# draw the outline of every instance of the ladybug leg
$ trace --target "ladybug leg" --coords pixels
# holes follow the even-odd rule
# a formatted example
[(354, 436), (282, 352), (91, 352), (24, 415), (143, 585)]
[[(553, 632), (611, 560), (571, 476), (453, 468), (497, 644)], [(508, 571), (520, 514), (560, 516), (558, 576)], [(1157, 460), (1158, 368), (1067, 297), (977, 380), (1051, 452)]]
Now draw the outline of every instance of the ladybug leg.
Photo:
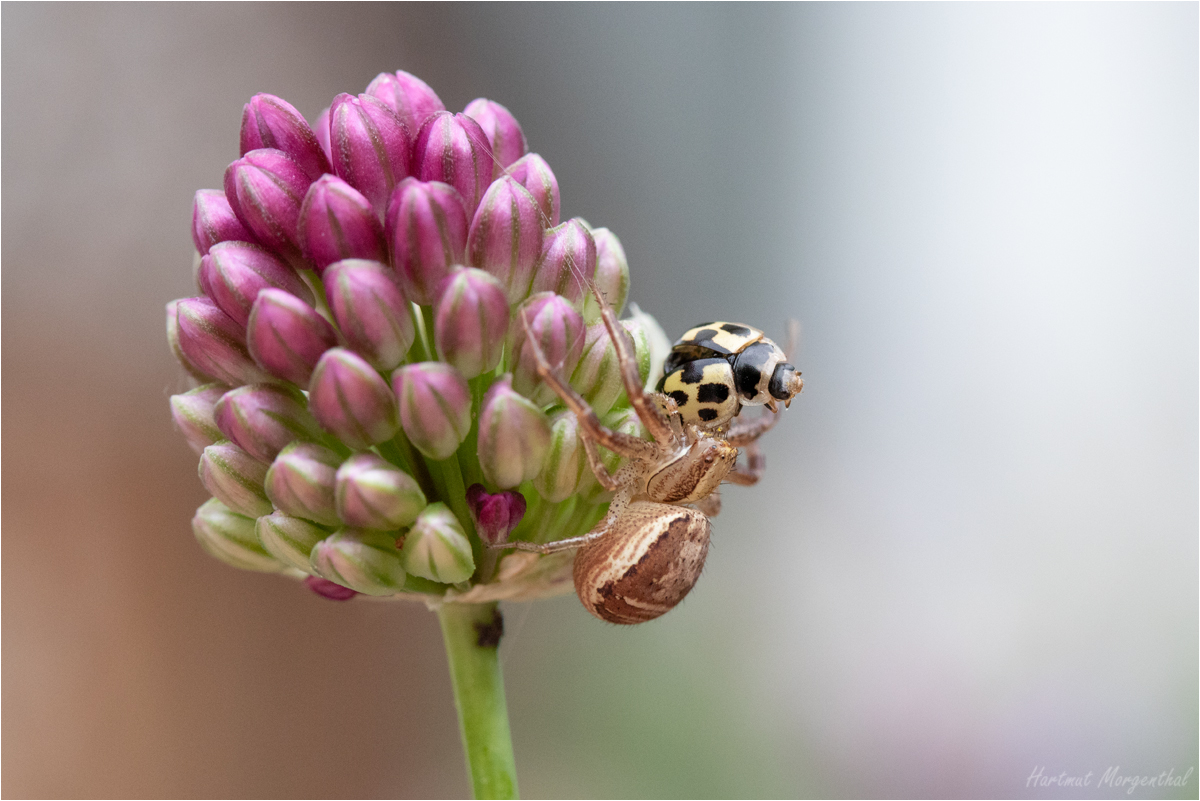
[(749, 486), (758, 482), (765, 470), (765, 458), (756, 442), (750, 442), (743, 448), (742, 453), (745, 458), (745, 463), (736, 465), (734, 469), (726, 476), (725, 481), (731, 483), (744, 486)]
[(736, 419), (731, 425), (728, 432), (724, 438), (729, 444), (739, 447), (746, 446), (752, 443), (773, 427), (779, 418), (779, 412), (771, 412), (762, 415), (752, 420), (747, 420), (740, 418)]

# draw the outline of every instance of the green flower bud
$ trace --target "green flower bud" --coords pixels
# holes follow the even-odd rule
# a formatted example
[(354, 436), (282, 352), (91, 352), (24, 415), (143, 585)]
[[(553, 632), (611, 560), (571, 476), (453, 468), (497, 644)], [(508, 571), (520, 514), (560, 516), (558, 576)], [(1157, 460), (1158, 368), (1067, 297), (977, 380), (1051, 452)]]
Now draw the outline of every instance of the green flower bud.
[(206, 489), (233, 511), (251, 518), (271, 513), (273, 508), (263, 488), (268, 466), (258, 461), (236, 445), (226, 441), (205, 447), (199, 466), (199, 475)]
[(439, 582), (451, 584), (465, 581), (473, 574), (475, 567), (471, 546), (458, 520), (445, 503), (432, 503), (423, 510), (406, 536), (400, 552), (404, 568), (413, 575)]
[(237, 568), (266, 572), (278, 572), (284, 568), (262, 546), (256, 534), (254, 519), (235, 513), (219, 500), (213, 497), (199, 507), (192, 521), (193, 532), (202, 548), (217, 559)]
[(350, 457), (338, 470), (336, 475), (335, 494), (338, 515), (347, 525), (378, 530), (394, 530), (411, 524), (426, 505), (426, 498), (415, 480), (409, 475), (373, 453), (363, 453)]
[[(630, 303), (630, 322), (640, 325), (644, 335), (649, 362), (651, 368), (644, 385), (647, 390), (653, 391), (662, 377), (663, 371), (663, 365), (672, 347), (672, 343), (655, 318), (648, 313), (643, 311), (636, 304)], [(639, 371), (642, 358), (639, 354)], [(635, 345), (639, 339), (635, 334)]]
[(322, 540), (330, 536), (330, 531), (301, 518), (293, 517), (280, 512), (258, 518), (256, 525), (257, 536), (265, 550), (281, 562), (307, 573), (311, 573), (310, 556), (313, 547)]
[(321, 577), (364, 594), (379, 596), (395, 594), (403, 588), (406, 576), (393, 533), (349, 528), (343, 528), (333, 535), (317, 543), (311, 552), (310, 563), (312, 571)]
[(551, 426), (551, 436), (550, 445), (540, 473), (533, 481), (534, 487), (545, 500), (552, 502), (560, 502), (573, 495), (591, 474), (583, 445), (578, 435), (578, 423), (574, 413), (566, 409), (562, 409), (550, 416)]

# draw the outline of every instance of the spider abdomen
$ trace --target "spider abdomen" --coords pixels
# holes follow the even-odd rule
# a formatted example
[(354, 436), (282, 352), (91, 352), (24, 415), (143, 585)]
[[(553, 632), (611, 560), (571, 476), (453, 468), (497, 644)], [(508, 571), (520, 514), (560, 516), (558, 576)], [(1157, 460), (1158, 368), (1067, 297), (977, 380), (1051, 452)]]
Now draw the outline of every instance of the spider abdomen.
[(631, 504), (612, 525), (611, 531), (598, 541), (580, 548), (575, 557), (574, 578), (577, 593), (584, 606), (598, 618), (617, 624), (636, 624), (656, 618), (676, 606), (694, 586), (703, 568), (708, 548), (711, 527), (708, 518), (696, 509), (639, 500)]

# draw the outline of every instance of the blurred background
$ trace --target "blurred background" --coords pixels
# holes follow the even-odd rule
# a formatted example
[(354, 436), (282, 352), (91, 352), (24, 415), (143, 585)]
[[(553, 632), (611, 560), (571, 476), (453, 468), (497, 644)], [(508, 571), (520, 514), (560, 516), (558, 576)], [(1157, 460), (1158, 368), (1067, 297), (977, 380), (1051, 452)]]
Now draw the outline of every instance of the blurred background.
[[(195, 189), (218, 186), (237, 150), (241, 105), (259, 90), (282, 95), (312, 119), (339, 91), (361, 92), (376, 73), (402, 68), (425, 78), (453, 111), (482, 95), (507, 105), (561, 181), (564, 213), (616, 231), (630, 257), (633, 298), (673, 335), (711, 318), (750, 322), (781, 338), (787, 317), (802, 321), (805, 391), (765, 443), (769, 472), (757, 488), (729, 488), (704, 577), (684, 604), (661, 620), (626, 630), (591, 619), (573, 597), (506, 608), (505, 667), (522, 792), (530, 797), (687, 796), (1127, 796), (1123, 789), (1036, 787), (1030, 775), (1183, 774), (1197, 762), (1198, 656), (1198, 11), (1196, 4), (470, 5), (3, 5), (3, 795), (24, 796), (462, 797), (468, 790), (436, 618), (418, 605), (324, 601), (289, 580), (235, 571), (199, 551), (188, 522), (205, 495), (185, 440), (173, 431), (166, 398), (186, 385), (164, 342), (164, 302), (192, 294), (190, 208)], [(1198, 796), (1195, 771), (1182, 789), (1139, 788), (1133, 797)]]

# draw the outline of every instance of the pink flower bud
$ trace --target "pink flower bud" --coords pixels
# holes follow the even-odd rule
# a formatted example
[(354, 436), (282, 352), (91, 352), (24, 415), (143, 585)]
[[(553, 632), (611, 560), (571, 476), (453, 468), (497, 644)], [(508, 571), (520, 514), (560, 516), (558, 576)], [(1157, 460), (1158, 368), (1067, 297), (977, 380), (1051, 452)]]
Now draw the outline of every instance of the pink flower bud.
[(343, 180), (333, 175), (324, 175), (312, 184), (301, 207), (298, 230), (302, 252), (315, 266), (320, 275), (330, 263), (344, 259), (357, 258), (386, 261), (387, 251), (381, 223), (370, 203), (363, 195)]
[(179, 299), (170, 301), (166, 306), (166, 328), (168, 343), (173, 355), (181, 366), (196, 380), (202, 383), (208, 383), (214, 381), (213, 377), (206, 374), (193, 365), (183, 352), (179, 340), (178, 311)]
[(217, 443), (204, 449), (199, 466), (199, 475), (207, 490), (234, 512), (252, 518), (271, 513), (273, 509), (262, 486), (269, 467), (232, 443)]
[(510, 329), (510, 352), (513, 356), (513, 388), (535, 402), (543, 405), (551, 402), (558, 396), (538, 378), (534, 351), (527, 340), (525, 323), (550, 365), (559, 369), (563, 376), (570, 376), (578, 364), (584, 345), (585, 329), (581, 315), (565, 298), (550, 292), (543, 292), (532, 296), (515, 311)]
[(246, 242), (230, 242), (216, 243), (202, 260), (199, 275), (199, 284), (220, 308), (242, 326), (247, 324), (253, 304), (262, 289), (273, 287), (293, 295), (311, 305), (314, 300), (312, 292), (292, 267), (261, 246)]
[(363, 194), (380, 214), (384, 211), (393, 187), (409, 174), (410, 134), (398, 116), (384, 103), (377, 98), (365, 94), (356, 97), (343, 93), (335, 98), (330, 110), (330, 139), (334, 172)]
[(185, 298), (168, 304), (168, 313), (175, 321), (179, 354), (199, 374), (231, 386), (269, 381), (271, 377), (256, 365), (247, 351), (244, 329), (207, 298)]
[(503, 285), (487, 272), (473, 268), (463, 268), (444, 281), (434, 308), (434, 335), (439, 358), (457, 368), (464, 377), (470, 379), (495, 368), (501, 358), (510, 319), (510, 311)]
[(273, 375), (304, 387), (307, 383), (318, 360), (326, 350), (337, 344), (333, 327), (309, 305), (292, 295), (277, 289), (269, 288), (261, 291), (252, 308), (247, 329), (247, 339), (250, 353), (256, 362)]
[(314, 443), (297, 441), (287, 446), (277, 456), (265, 476), (265, 491), (275, 508), (290, 516), (304, 519), (328, 526), (340, 525), (335, 502), (335, 475), (343, 459), (329, 449)]
[(311, 180), (315, 180), (330, 169), (328, 161), (312, 129), (300, 113), (289, 103), (281, 98), (269, 94), (261, 93), (254, 96), (244, 107), (240, 137), (240, 151), (243, 155), (252, 150), (266, 148), (277, 149), (291, 156)]
[(358, 595), (356, 591), (320, 577), (311, 575), (304, 578), (305, 585), (313, 592), (329, 600), (342, 601), (348, 600)]
[(504, 170), (524, 155), (526, 151), (525, 137), (517, 121), (508, 109), (496, 102), (482, 98), (476, 98), (462, 112), (480, 124), (487, 137), (496, 160), (494, 176), (503, 174)]
[(234, 213), (222, 190), (204, 189), (197, 191), (194, 199), (192, 225), (193, 239), (197, 251), (204, 256), (215, 243), (227, 241), (255, 241), (254, 237), (241, 222)]
[(426, 119), (418, 132), (413, 152), (414, 160), (413, 175), (424, 181), (440, 181), (455, 187), (463, 198), (467, 212), (472, 215), (492, 179), (494, 163), (491, 148), (486, 135), (478, 123), (466, 115), (437, 112)]
[(351, 351), (341, 348), (334, 348), (327, 351), (321, 358), (313, 372), (309, 387), (309, 407), (319, 423), (352, 449), (362, 450), (391, 438), (399, 428), (395, 396), (391, 389), (370, 364)]
[(508, 168), (507, 172), (515, 180), (522, 184), (537, 200), (542, 216), (542, 224), (544, 228), (551, 228), (559, 224), (561, 203), (558, 182), (548, 163), (539, 154), (531, 153), (522, 157)]
[[(628, 297), (630, 280), (629, 269), (624, 250), (618, 238), (608, 228), (599, 228), (591, 231), (596, 244), (597, 260), (594, 278), (594, 283), (618, 317), (621, 313)], [(599, 306), (592, 292), (587, 292), (585, 296), (584, 309), (584, 318), (587, 323), (592, 324), (601, 318)]]
[(577, 308), (581, 308), (583, 299), (596, 270), (597, 252), (595, 240), (585, 224), (577, 217), (545, 232), (541, 257), (532, 281), (531, 292), (553, 291), (570, 300)]
[(463, 262), (468, 229), (468, 217), (461, 195), (450, 185), (438, 182), (425, 182), (410, 178), (401, 182), (393, 192), (386, 216), (386, 239), (390, 243), (393, 260), (405, 296), (417, 304), (428, 305), (435, 299), (438, 286), (450, 273), (453, 266)]
[(505, 286), (508, 302), (513, 305), (528, 295), (530, 282), (543, 248), (543, 229), (536, 200), (522, 185), (510, 177), (504, 176), (492, 183), (483, 197), (471, 223), (467, 241), (467, 254), (469, 263), (494, 275)]
[(377, 97), (382, 100), (395, 112), (410, 131), (416, 132), (427, 117), (436, 112), (445, 110), (445, 106), (435, 93), (424, 81), (404, 71), (398, 71), (393, 74), (381, 73), (367, 87), (366, 94)]
[(182, 394), (171, 396), (170, 403), (173, 419), (193, 450), (198, 454), (202, 453), (204, 448), (224, 438), (224, 434), (218, 429), (213, 412), (214, 407), (228, 388), (219, 384), (207, 384)]
[(494, 545), (507, 542), (508, 536), (517, 526), (523, 518), (526, 511), (526, 500), (520, 493), (515, 491), (504, 491), (490, 495), (481, 484), (474, 484), (466, 490), (467, 503), (478, 534), (485, 543)]
[(409, 475), (373, 453), (361, 453), (353, 456), (340, 466), (336, 476), (335, 495), (339, 517), (348, 525), (377, 530), (392, 530), (411, 525), (426, 504), (426, 498), (415, 480)]
[(225, 195), (236, 216), (258, 241), (292, 261), (298, 260), (300, 256), (297, 228), (300, 206), (312, 180), (293, 159), (281, 151), (272, 149), (251, 150), (227, 168), (224, 183)]
[(439, 362), (423, 362), (402, 367), (393, 373), (392, 380), (395, 394), (399, 401), (399, 411), (401, 424), (407, 437), (422, 454), (437, 460), (449, 458), (469, 433), (471, 425), (471, 394), (465, 379), (453, 366)]
[(481, 469), (489, 482), (503, 489), (512, 488), (539, 475), (550, 441), (550, 423), (539, 407), (512, 389), (512, 376), (505, 375), (493, 383), (484, 398), (479, 418), (479, 433), (477, 453)]
[(332, 166), (332, 153), (330, 139), (330, 108), (327, 107), (321, 111), (313, 125), (314, 134), (324, 154)]
[(330, 265), (324, 276), (326, 294), (331, 312), (349, 347), (380, 371), (390, 371), (402, 362), (415, 337), (410, 305), (403, 296), (392, 270), (379, 262), (350, 259)]
[(271, 463), (285, 446), (298, 439), (311, 440), (321, 436), (316, 423), (308, 411), (303, 395), (297, 389), (271, 384), (260, 384), (241, 387), (225, 394), (215, 406), (213, 414), (216, 425), (225, 436), (252, 456), (265, 463)]

